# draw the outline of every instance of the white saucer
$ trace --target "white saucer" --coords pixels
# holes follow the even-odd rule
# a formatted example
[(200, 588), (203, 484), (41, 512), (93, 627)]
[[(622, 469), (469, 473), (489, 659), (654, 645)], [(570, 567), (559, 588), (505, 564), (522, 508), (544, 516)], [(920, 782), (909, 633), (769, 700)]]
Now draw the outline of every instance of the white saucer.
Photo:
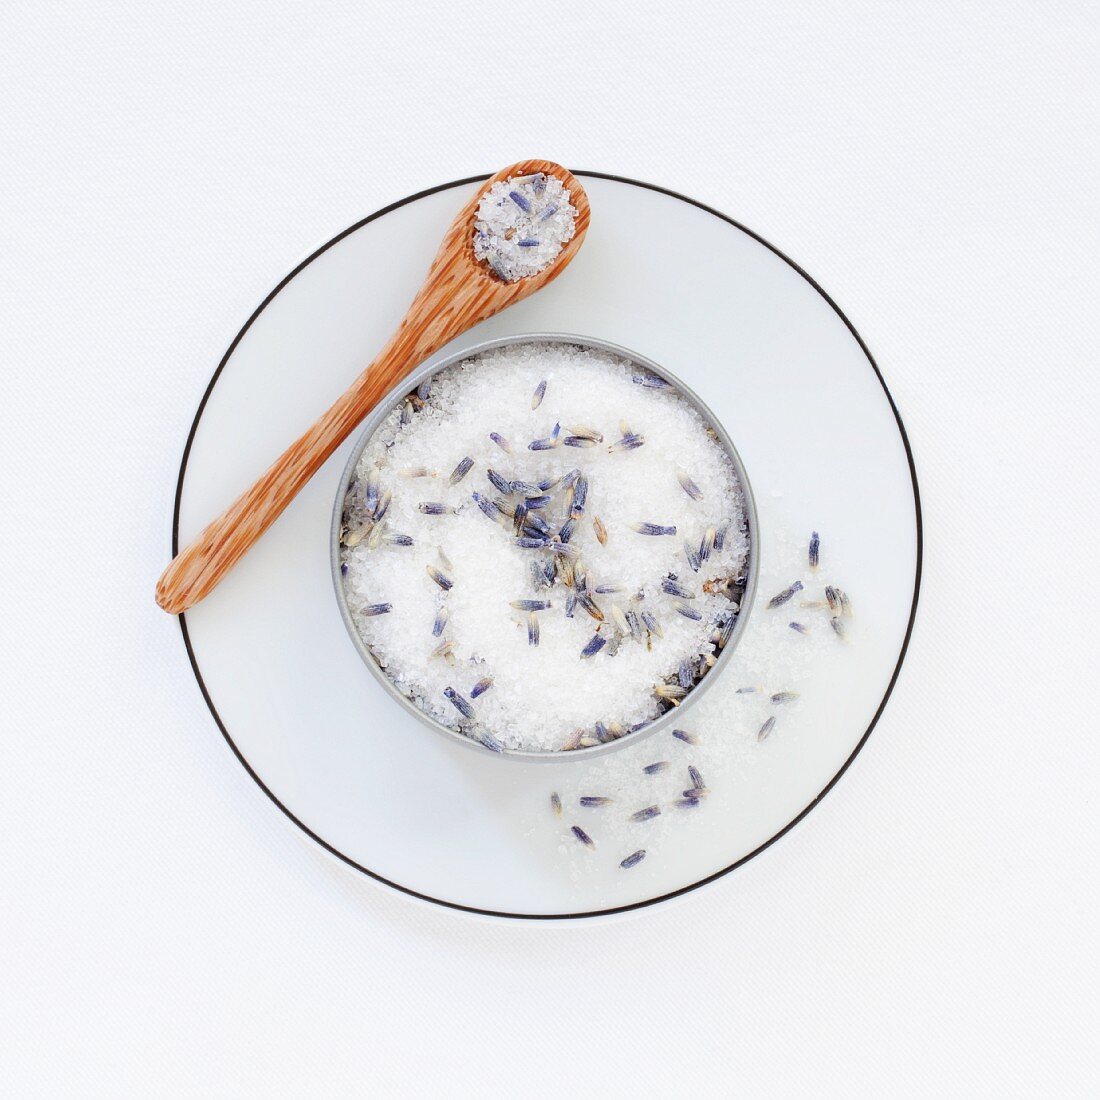
[[(592, 226), (578, 258), (553, 285), (444, 348), (441, 355), (495, 336), (552, 330), (598, 337), (640, 352), (676, 374), (708, 403), (735, 441), (755, 491), (762, 535), (758, 598), (740, 649), (723, 676), (763, 682), (770, 692), (797, 685), (801, 698), (780, 711), (774, 734), (757, 743), (764, 698), (714, 688), (696, 707), (709, 732), (699, 749), (658, 737), (590, 762), (526, 763), (463, 752), (400, 710), (367, 672), (345, 631), (331, 586), (328, 537), (333, 498), (352, 440), (345, 444), (253, 551), (211, 597), (181, 619), (185, 644), (212, 715), (239, 759), (280, 810), (330, 853), (381, 882), (434, 903), (500, 916), (547, 919), (593, 915), (643, 906), (703, 885), (753, 856), (802, 817), (843, 772), (881, 714), (903, 660), (918, 596), (921, 549), (919, 498), (907, 439), (884, 382), (859, 337), (826, 294), (789, 260), (723, 215), (656, 187), (580, 171), (592, 205)], [(279, 283), (232, 342), (197, 412), (180, 471), (172, 552), (228, 503), (341, 392), (392, 332), (416, 290), (446, 226), (478, 182), (465, 179), (409, 198), (354, 225), (314, 253)], [(575, 821), (597, 836), (604, 811), (576, 810), (574, 796), (607, 779), (621, 814), (649, 802), (651, 788), (631, 789), (643, 763), (663, 757), (702, 768), (713, 793), (706, 803), (637, 840), (648, 858), (627, 872), (617, 865), (632, 849), (616, 829), (594, 854), (573, 841), (567, 829)], [(857, 614), (850, 647), (839, 643), (822, 612), (763, 609), (768, 598), (798, 576), (810, 588), (834, 581), (852, 595)], [(821, 574), (806, 573), (804, 544), (812, 528), (822, 533)], [(561, 790), (567, 814), (558, 822), (547, 805), (550, 791)], [(814, 619), (808, 639), (786, 628), (789, 619)]]

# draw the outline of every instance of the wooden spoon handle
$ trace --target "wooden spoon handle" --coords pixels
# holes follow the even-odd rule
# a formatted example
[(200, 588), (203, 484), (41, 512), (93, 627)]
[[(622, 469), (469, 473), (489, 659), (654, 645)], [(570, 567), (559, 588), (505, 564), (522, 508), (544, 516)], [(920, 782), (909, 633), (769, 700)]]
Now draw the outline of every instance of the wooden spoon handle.
[(427, 285), (414, 302), (400, 328), (380, 354), (325, 413), (269, 467), (259, 479), (179, 553), (163, 573), (156, 588), (156, 602), (168, 613), (179, 614), (206, 597), (273, 522), (383, 396), (401, 379), (450, 340), (494, 311), (490, 297), (474, 285), (439, 308), (432, 305), (434, 298)]

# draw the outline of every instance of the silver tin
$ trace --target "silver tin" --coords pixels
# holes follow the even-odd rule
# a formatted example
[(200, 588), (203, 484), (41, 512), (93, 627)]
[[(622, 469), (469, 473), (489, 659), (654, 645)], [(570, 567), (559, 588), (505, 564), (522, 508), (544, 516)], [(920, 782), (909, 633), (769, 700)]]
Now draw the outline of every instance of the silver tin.
[[(361, 433), (341, 476), (332, 515), (330, 538), (331, 568), (338, 606), (349, 636), (371, 674), (395, 702), (425, 726), (455, 743), (485, 755), (529, 761), (575, 762), (608, 753), (628, 743), (632, 745), (670, 726), (680, 725), (691, 704), (720, 676), (742, 637), (755, 599), (759, 561), (759, 538), (757, 512), (751, 485), (738, 453), (722, 424), (698, 395), (663, 367), (633, 351), (601, 339), (564, 333), (531, 333), (502, 337), (460, 349), (442, 358), (431, 358), (417, 368), (384, 397), (364, 422)], [(533, 751), (507, 750), (498, 754), (429, 716), (399, 691), (382, 669), (358, 633), (349, 610), (340, 570), (340, 536), (344, 501), (361, 454), (385, 417), (427, 378), (451, 366), (497, 348), (528, 343), (554, 343), (569, 344), (612, 354), (663, 377), (697, 407), (731, 457), (744, 494), (749, 543), (745, 591), (736, 625), (730, 639), (707, 675), (688, 693), (679, 706), (671, 709), (637, 731), (610, 742), (568, 751)]]

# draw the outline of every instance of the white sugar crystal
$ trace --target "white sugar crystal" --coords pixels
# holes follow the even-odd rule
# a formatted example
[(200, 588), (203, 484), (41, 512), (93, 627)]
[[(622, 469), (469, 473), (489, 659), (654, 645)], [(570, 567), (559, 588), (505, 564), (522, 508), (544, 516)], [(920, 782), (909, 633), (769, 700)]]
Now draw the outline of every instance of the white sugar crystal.
[(495, 184), (486, 191), (479, 202), (475, 226), (474, 251), (477, 258), (486, 262), (501, 279), (510, 282), (536, 274), (548, 266), (560, 253), (563, 245), (574, 236), (576, 211), (569, 201), (570, 193), (556, 177), (540, 175), (513, 178)]
[[(502, 348), (450, 368), (433, 379), (424, 405), (403, 428), (399, 409), (389, 415), (362, 454), (347, 512), (345, 589), (356, 627), (392, 680), (427, 713), (453, 727), (468, 726), (443, 692), (450, 686), (466, 699), (476, 681), (491, 675), (494, 685), (472, 702), (478, 723), (507, 748), (548, 750), (564, 748), (577, 728), (592, 733), (597, 723), (630, 727), (662, 712), (653, 685), (675, 675), (682, 660), (712, 652), (711, 631), (731, 606), (726, 594), (703, 592), (706, 581), (742, 576), (748, 549), (743, 497), (732, 461), (693, 405), (673, 390), (636, 384), (637, 367), (608, 354), (572, 346), (535, 343)], [(611, 643), (587, 661), (579, 656), (598, 624), (578, 607), (571, 619), (563, 611), (569, 590), (560, 579), (550, 588), (535, 587), (530, 563), (551, 560), (548, 551), (515, 546), (511, 525), (487, 519), (470, 494), (519, 502), (523, 492), (503, 498), (487, 479), (487, 467), (510, 481), (540, 482), (578, 468), (588, 481), (587, 501), (570, 540), (588, 571), (592, 586), (617, 585), (623, 592), (592, 597), (607, 617), (600, 634), (610, 640), (616, 633), (612, 608), (654, 615), (665, 634), (648, 645), (626, 636), (613, 657)], [(380, 536), (364, 524), (363, 493), (372, 475), (379, 494), (393, 493)], [(685, 554), (685, 540), (697, 548), (705, 531), (729, 522), (725, 542), (693, 573)], [(530, 451), (530, 441), (551, 438), (555, 423), (561, 424), (560, 440), (579, 428), (602, 434), (601, 444)], [(678, 600), (660, 589), (669, 573), (693, 591), (701, 622), (677, 614)], [(552, 608), (538, 612), (540, 645), (528, 644), (527, 612), (509, 606), (523, 599), (549, 599)], [(570, 492), (551, 488), (552, 503), (537, 513), (556, 530), (568, 515)], [(629, 525), (640, 522), (677, 527), (676, 536), (637, 535)], [(611, 450), (624, 428), (645, 440), (636, 450)], [(474, 464), (458, 485), (450, 486), (450, 473), (467, 455)], [(679, 472), (687, 472), (702, 494), (697, 502), (681, 487)], [(441, 571), (453, 584), (446, 592), (427, 574), (429, 566)], [(452, 643), (452, 660), (428, 655), (446, 640)], [(608, 533), (606, 546), (599, 543), (592, 522), (598, 515)], [(449, 613), (440, 637), (432, 634), (439, 607)], [(387, 614), (363, 616), (362, 607), (391, 603)], [(541, 381), (547, 382), (544, 399), (533, 411), (532, 394)], [(446, 504), (447, 514), (424, 514), (424, 502)], [(490, 439), (492, 432), (511, 441), (511, 455)], [(412, 547), (388, 542), (396, 534), (413, 537)], [(399, 476), (424, 466), (433, 476)]]

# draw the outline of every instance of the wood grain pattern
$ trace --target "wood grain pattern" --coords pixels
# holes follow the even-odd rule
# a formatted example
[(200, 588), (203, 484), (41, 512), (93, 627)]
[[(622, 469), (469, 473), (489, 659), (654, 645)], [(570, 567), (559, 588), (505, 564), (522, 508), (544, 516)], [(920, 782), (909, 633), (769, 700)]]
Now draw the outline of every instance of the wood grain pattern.
[[(284, 510), (301, 489), (388, 391), (442, 346), (476, 324), (540, 289), (559, 275), (577, 253), (589, 225), (590, 209), (586, 193), (572, 174), (553, 162), (534, 159), (515, 163), (496, 173), (460, 211), (445, 235), (424, 282), (401, 323), (382, 351), (320, 419), (283, 453), (264, 474), (170, 563), (156, 586), (156, 602), (170, 614), (180, 614), (206, 597)], [(558, 178), (569, 191), (576, 211), (575, 234), (552, 264), (538, 274), (510, 283), (502, 282), (472, 255), (473, 229), (476, 207), (483, 193), (497, 181), (542, 171)]]

